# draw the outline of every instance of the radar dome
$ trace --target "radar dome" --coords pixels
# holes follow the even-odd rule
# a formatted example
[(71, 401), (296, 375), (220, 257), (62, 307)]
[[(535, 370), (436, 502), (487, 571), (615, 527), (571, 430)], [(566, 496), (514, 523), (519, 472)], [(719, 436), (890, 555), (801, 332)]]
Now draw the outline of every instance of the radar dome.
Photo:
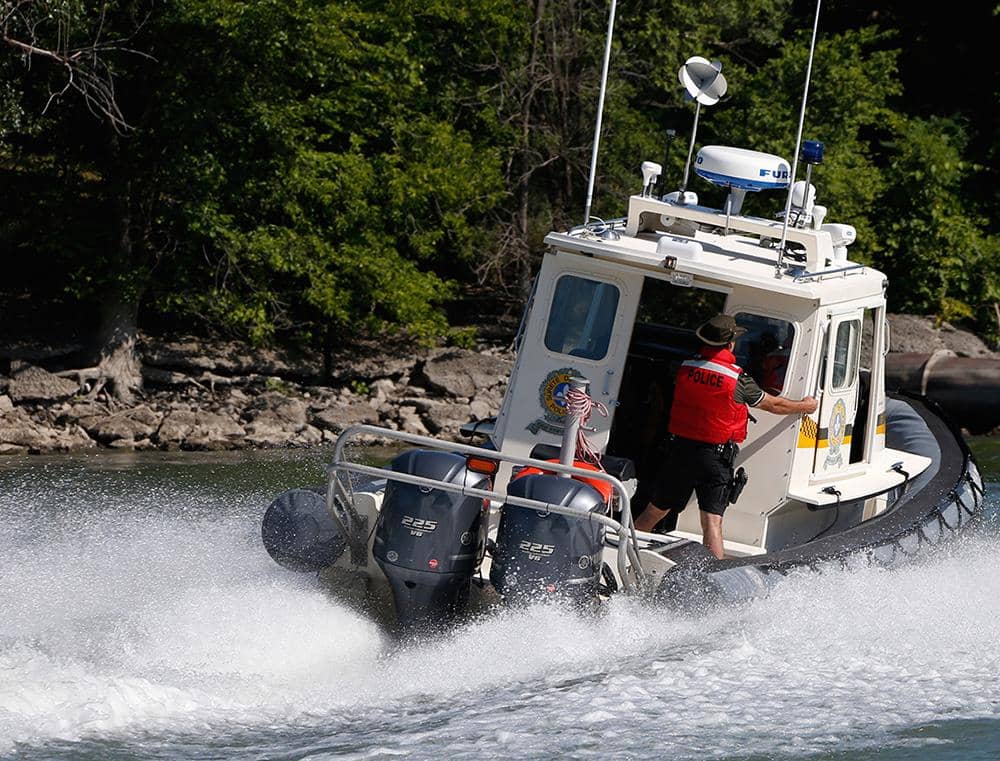
[(740, 148), (724, 146), (705, 146), (698, 153), (695, 165), (696, 174), (711, 183), (727, 188), (754, 192), (764, 190), (785, 188), (789, 185), (790, 167), (787, 161), (775, 155)]

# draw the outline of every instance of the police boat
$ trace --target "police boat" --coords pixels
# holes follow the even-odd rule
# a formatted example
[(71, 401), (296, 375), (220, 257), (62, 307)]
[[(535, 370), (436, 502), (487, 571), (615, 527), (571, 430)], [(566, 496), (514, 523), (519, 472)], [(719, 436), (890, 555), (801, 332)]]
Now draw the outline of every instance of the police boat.
[[(591, 220), (577, 228), (551, 232), (516, 343), (516, 358), (497, 417), (465, 427), (469, 441), (448, 441), (365, 425), (347, 428), (336, 442), (325, 485), (292, 488), (276, 497), (262, 519), (262, 542), (275, 561), (290, 569), (319, 574), (337, 596), (358, 603), (397, 633), (445, 625), (492, 606), (555, 598), (589, 608), (619, 593), (674, 605), (748, 599), (764, 593), (791, 570), (861, 562), (891, 565), (918, 556), (974, 524), (983, 507), (983, 481), (961, 433), (928, 398), (886, 392), (885, 363), (891, 340), (886, 316), (887, 277), (848, 256), (856, 231), (848, 224), (829, 221), (810, 177), (823, 158), (822, 143), (801, 141), (793, 165), (782, 157), (739, 147), (708, 145), (697, 151), (693, 173), (724, 199), (720, 209), (701, 205), (685, 174), (679, 189), (657, 194), (660, 166), (644, 162), (641, 190), (627, 199), (627, 214), (613, 221)], [(677, 368), (700, 347), (693, 328), (718, 311), (731, 315), (745, 330), (734, 346), (737, 363), (771, 394), (819, 400), (814, 414), (784, 417), (756, 409), (735, 463), (736, 473), (723, 525), (725, 557), (717, 560), (703, 544), (695, 498), (674, 524), (638, 532), (632, 520), (648, 503), (662, 461)], [(714, 103), (726, 86), (718, 65), (696, 56), (681, 67), (680, 78), (699, 105)], [(360, 443), (373, 436), (399, 444), (400, 452), (386, 465), (366, 463)], [(775, 213), (770, 219), (741, 213), (746, 193), (776, 194)], [(799, 159), (806, 165), (806, 181), (795, 181)]]

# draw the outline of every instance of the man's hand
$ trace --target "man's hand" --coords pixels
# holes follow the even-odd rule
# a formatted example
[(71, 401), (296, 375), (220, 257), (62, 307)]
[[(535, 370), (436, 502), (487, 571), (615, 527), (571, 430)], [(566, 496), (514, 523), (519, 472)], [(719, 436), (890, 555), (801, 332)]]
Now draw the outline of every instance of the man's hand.
[(814, 397), (808, 396), (801, 399), (801, 404), (803, 405), (802, 412), (804, 414), (810, 414), (816, 410), (818, 406), (817, 400)]

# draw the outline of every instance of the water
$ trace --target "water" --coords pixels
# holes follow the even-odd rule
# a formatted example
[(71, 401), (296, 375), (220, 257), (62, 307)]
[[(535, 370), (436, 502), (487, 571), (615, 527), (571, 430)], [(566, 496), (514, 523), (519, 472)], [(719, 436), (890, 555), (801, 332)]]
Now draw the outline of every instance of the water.
[(62, 759), (534, 759), (603, 757), (621, 759), (996, 759), (1000, 748), (1000, 447), (985, 438), (973, 442), (990, 483), (990, 519), (982, 530), (905, 569), (795, 575), (777, 588), (771, 598), (689, 619), (618, 599), (599, 619), (544, 605), (472, 623), (445, 638), (404, 648), (391, 643), (367, 620), (330, 599), (311, 577), (277, 568), (259, 544), (259, 522), (268, 501), (287, 486), (321, 482), (326, 452), (293, 452), (0, 459), (0, 759), (27, 761)]

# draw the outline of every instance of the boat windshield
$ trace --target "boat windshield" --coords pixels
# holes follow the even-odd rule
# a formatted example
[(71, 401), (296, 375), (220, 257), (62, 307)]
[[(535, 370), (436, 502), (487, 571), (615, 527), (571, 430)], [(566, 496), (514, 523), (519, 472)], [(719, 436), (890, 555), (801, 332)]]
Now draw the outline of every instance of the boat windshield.
[(601, 360), (607, 353), (619, 299), (619, 289), (612, 284), (572, 275), (565, 275), (557, 281), (545, 335), (545, 346), (551, 351), (591, 360)]

